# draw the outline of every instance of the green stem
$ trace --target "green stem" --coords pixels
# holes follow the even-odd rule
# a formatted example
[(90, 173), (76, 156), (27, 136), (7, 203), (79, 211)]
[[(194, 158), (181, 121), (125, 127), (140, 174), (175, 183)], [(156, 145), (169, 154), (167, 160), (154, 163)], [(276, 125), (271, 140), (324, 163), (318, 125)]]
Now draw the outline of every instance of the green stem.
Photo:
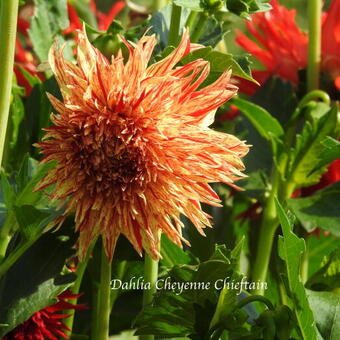
[[(115, 276), (114, 274), (114, 278), (120, 280), (122, 280), (125, 273), (127, 262), (128, 261), (120, 261), (117, 267), (116, 274)], [(112, 289), (111, 292), (110, 298), (111, 308), (111, 312), (120, 290), (118, 289)]]
[(109, 340), (109, 327), (111, 307), (110, 302), (111, 280), (111, 262), (109, 262), (105, 253), (104, 247), (102, 247), (101, 264), (100, 282), (99, 286), (98, 295), (98, 303), (97, 318), (95, 321), (95, 325), (94, 333), (92, 339), (95, 340)]
[(198, 42), (201, 37), (201, 36), (204, 31), (206, 22), (208, 18), (208, 16), (203, 12), (199, 12), (197, 17), (196, 23), (190, 37), (191, 42), (194, 43)]
[(164, 7), (168, 4), (168, 1), (166, 0), (154, 0), (153, 2), (154, 2), (153, 6), (152, 6), (154, 11), (158, 11), (160, 9)]
[[(273, 242), (276, 230), (278, 226), (278, 222), (276, 209), (275, 202), (275, 197), (277, 196), (278, 188), (278, 174), (275, 169), (275, 174), (273, 182), (273, 186), (265, 204), (263, 214), (259, 237), (256, 257), (253, 272), (253, 276), (252, 278), (254, 282), (263, 282), (266, 280), (269, 262), (270, 260)], [(263, 295), (264, 292), (262, 288), (253, 293)]]
[(187, 27), (189, 31), (190, 34), (192, 29), (192, 28), (196, 19), (198, 12), (192, 11), (191, 12), (189, 15), (185, 24), (185, 27)]
[[(149, 282), (150, 284), (150, 289), (145, 289), (143, 292), (143, 306), (146, 306), (151, 304), (153, 300), (153, 296), (156, 291), (156, 283), (158, 276), (158, 261), (154, 260), (147, 254), (145, 254), (144, 271), (144, 278), (145, 282)], [(142, 335), (141, 337), (140, 335), (140, 340), (154, 340), (154, 336), (152, 335)]]
[(11, 232), (14, 228), (13, 227), (16, 222), (15, 217), (13, 211), (10, 211), (6, 217), (5, 221), (1, 229), (0, 230), (0, 263), (2, 262), (5, 257), (7, 250), (8, 245), (11, 239)]
[[(88, 250), (85, 259), (80, 263), (78, 265), (76, 272), (77, 278), (76, 280), (70, 289), (73, 294), (79, 294), (80, 288), (85, 271), (88, 264), (89, 258), (92, 253), (96, 241), (94, 241)], [(75, 310), (70, 310), (66, 313), (70, 316), (63, 321), (66, 327), (68, 327), (67, 335), (71, 336), (72, 334), (73, 324), (74, 322)], [(69, 300), (70, 303), (76, 305), (78, 299), (72, 299), (74, 300)]]
[(308, 59), (307, 80), (307, 87), (309, 91), (319, 88), (320, 63), (321, 57), (321, 26), (322, 4), (322, 0), (308, 0), (308, 10), (309, 32)]
[(0, 128), (0, 167), (2, 162), (3, 158), (5, 144), (6, 132), (9, 114), (13, 76), (14, 55), (15, 51), (16, 32), (19, 0), (4, 0), (0, 2), (1, 9), (0, 14), (0, 39), (1, 43), (0, 54)]
[(177, 46), (180, 40), (180, 36), (179, 34), (182, 8), (181, 7), (174, 4), (172, 6), (172, 10), (170, 26), (169, 37), (168, 45), (171, 46)]

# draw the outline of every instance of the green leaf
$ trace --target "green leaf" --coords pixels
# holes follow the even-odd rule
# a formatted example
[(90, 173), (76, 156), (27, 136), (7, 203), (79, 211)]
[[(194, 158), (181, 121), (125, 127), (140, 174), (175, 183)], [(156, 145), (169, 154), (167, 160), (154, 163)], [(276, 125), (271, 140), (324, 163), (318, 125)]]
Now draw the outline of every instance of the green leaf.
[(292, 225), (288, 217), (280, 204), (276, 199), (276, 207), (282, 230), (283, 236), (279, 236), (279, 255), (285, 262), (288, 280), (288, 284), (290, 292), (290, 295), (294, 304), (294, 311), (303, 340), (317, 340), (317, 331), (316, 331), (314, 318), (308, 302), (306, 292), (300, 277), (300, 261), (301, 255), (305, 250), (305, 242), (294, 234), (292, 230)]
[(39, 181), (46, 175), (48, 171), (52, 169), (55, 165), (55, 163), (53, 162), (47, 162), (49, 163), (44, 163), (38, 166), (36, 172), (20, 193), (18, 193), (16, 201), (16, 206), (31, 205), (35, 205), (40, 199), (42, 195), (41, 191), (36, 192), (34, 190)]
[(251, 102), (265, 109), (275, 118), (280, 122), (282, 126), (286, 126), (291, 116), (295, 110), (298, 104), (296, 94), (296, 90), (290, 82), (286, 81), (281, 78), (275, 76), (271, 76), (265, 83), (260, 86), (256, 92), (251, 98)]
[(324, 147), (325, 148), (320, 155), (320, 160), (313, 170), (313, 171), (317, 171), (318, 169), (328, 165), (334, 161), (340, 158), (340, 142), (328, 136), (321, 143)]
[(318, 292), (307, 290), (308, 299), (313, 312), (317, 327), (320, 333), (324, 340), (336, 340), (340, 339), (340, 296), (337, 294), (329, 292)]
[(210, 74), (207, 80), (210, 83), (217, 79), (224, 71), (231, 69), (234, 76), (238, 76), (242, 78), (246, 79), (250, 81), (256, 82), (251, 76), (249, 65), (250, 63), (246, 56), (237, 56), (236, 60), (232, 54), (227, 54), (217, 51), (213, 50), (212, 47), (206, 47), (194, 51), (188, 54), (180, 63), (185, 64), (197, 59), (201, 58), (210, 62)]
[(338, 238), (332, 235), (325, 235), (322, 231), (318, 237), (308, 237), (306, 240), (309, 256), (309, 264), (308, 268), (309, 276), (310, 277), (316, 273), (320, 269), (320, 265), (322, 261), (325, 257), (329, 256), (331, 252), (335, 250), (338, 246), (339, 242)]
[(284, 133), (283, 129), (279, 122), (272, 116), (271, 116), (269, 112), (262, 108), (248, 101), (238, 98), (233, 98), (232, 103), (240, 109), (240, 110), (250, 121), (262, 137), (271, 142), (273, 151), (274, 153), (277, 148), (277, 144), (279, 140), (280, 140)]
[[(214, 286), (218, 279), (223, 286), (223, 279), (239, 278), (234, 273), (236, 259), (240, 250), (242, 242), (233, 250), (234, 260), (229, 259), (231, 252), (227, 250), (224, 246), (217, 246), (214, 254), (209, 260), (203, 262), (198, 265), (175, 265), (168, 274), (161, 278), (164, 279), (169, 278), (171, 283), (186, 285), (188, 286), (182, 290), (177, 286), (173, 290), (165, 285), (163, 289), (159, 289), (154, 298), (153, 306), (146, 306), (137, 318), (136, 323), (138, 327), (136, 334), (140, 335), (145, 334), (153, 334), (157, 336), (166, 338), (179, 337), (189, 337), (193, 339), (205, 339), (209, 331), (210, 324), (215, 312), (215, 308), (218, 300), (218, 290), (222, 288)], [(238, 291), (230, 289), (230, 293), (233, 297), (231, 301), (236, 304), (236, 298)], [(232, 312), (234, 304), (231, 304), (227, 306)], [(198, 286), (193, 286), (189, 287), (188, 284)]]
[(2, 172), (0, 172), (1, 185), (1, 189), (4, 202), (8, 209), (12, 207), (15, 201), (16, 197), (15, 192), (8, 179), (6, 175)]
[(19, 225), (19, 230), (26, 240), (34, 239), (43, 232), (47, 225), (55, 219), (58, 213), (54, 211), (41, 211), (32, 206), (26, 205), (18, 207), (14, 207), (15, 215)]
[(300, 198), (289, 199), (287, 202), (290, 208), (300, 221), (307, 231), (311, 231), (318, 227), (330, 232), (336, 236), (340, 236), (340, 223), (339, 225), (340, 215), (339, 205), (340, 199), (340, 182), (336, 182), (322, 190), (318, 191), (311, 196)]
[(324, 256), (324, 258), (321, 264), (321, 268), (311, 277), (307, 280), (306, 287), (315, 290), (321, 290), (334, 291), (340, 287), (340, 247), (332, 251), (328, 256)]
[(311, 172), (320, 161), (323, 152), (325, 148), (322, 143), (327, 136), (332, 136), (336, 128), (337, 120), (337, 114), (338, 110), (336, 105), (331, 108), (328, 112), (319, 117), (320, 105), (317, 105), (315, 109), (315, 116), (311, 111), (311, 119), (306, 122), (300, 135), (297, 135), (296, 144), (291, 153), (288, 174), (288, 178), (290, 178), (296, 183), (298, 187), (308, 186), (317, 183), (325, 169), (322, 168), (318, 171), (314, 171), (312, 175)]
[(34, 0), (35, 7), (35, 11), (31, 21), (29, 32), (30, 39), (32, 42), (34, 51), (42, 62), (46, 61), (48, 57), (48, 52), (57, 35), (63, 30), (67, 28), (69, 24), (66, 0), (51, 0), (47, 1), (43, 0)]
[(172, 267), (177, 264), (191, 264), (195, 262), (194, 258), (187, 252), (182, 249), (172, 242), (163, 234), (162, 236), (161, 245), (161, 254), (162, 258), (161, 263), (168, 267)]
[(69, 240), (61, 239), (59, 234), (54, 233), (45, 235), (24, 254), (9, 271), (2, 282), (3, 286), (0, 309), (0, 321), (10, 326), (0, 328), (0, 337), (2, 337), (17, 326), (29, 318), (36, 312), (56, 302), (55, 297), (65, 290), (71, 284), (74, 279), (74, 274), (62, 276), (60, 274), (66, 259), (73, 254), (72, 247), (73, 243)]
[(270, 4), (269, 5), (269, 0), (225, 0), (228, 10), (235, 14), (245, 18), (250, 18), (249, 14), (266, 11), (271, 9), (272, 8)]

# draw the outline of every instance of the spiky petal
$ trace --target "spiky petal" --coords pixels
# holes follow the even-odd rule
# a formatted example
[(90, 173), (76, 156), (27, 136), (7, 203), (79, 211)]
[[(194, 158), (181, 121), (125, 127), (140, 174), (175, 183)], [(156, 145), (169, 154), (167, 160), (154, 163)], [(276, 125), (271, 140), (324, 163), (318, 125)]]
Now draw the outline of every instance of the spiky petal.
[(237, 88), (230, 83), (230, 72), (226, 72), (217, 80), (208, 86), (198, 89), (209, 74), (209, 62), (199, 59), (182, 66), (176, 66), (183, 57), (193, 49), (186, 31), (179, 45), (167, 58), (148, 66), (156, 41), (155, 36), (144, 36), (137, 44), (125, 42), (129, 50), (129, 57), (125, 64), (121, 52), (109, 62), (101, 53), (90, 44), (84, 32), (80, 32), (78, 39), (77, 66), (65, 59), (61, 50), (55, 44), (50, 51), (49, 62), (59, 84), (63, 98), (63, 102), (50, 95), (50, 99), (58, 115), (52, 115), (53, 127), (48, 128), (44, 141), (38, 144), (44, 155), (44, 162), (56, 161), (57, 165), (40, 183), (39, 188), (54, 185), (52, 200), (67, 201), (66, 214), (75, 212), (76, 229), (80, 234), (78, 244), (80, 257), (84, 254), (92, 240), (102, 234), (107, 255), (111, 259), (118, 236), (124, 234), (140, 254), (144, 248), (154, 259), (159, 257), (159, 230), (163, 231), (175, 244), (179, 245), (183, 242), (180, 214), (187, 216), (202, 234), (205, 227), (210, 225), (209, 216), (201, 210), (200, 202), (218, 206), (220, 202), (216, 193), (210, 188), (209, 183), (220, 182), (232, 185), (235, 180), (244, 177), (241, 172), (244, 168), (240, 158), (248, 152), (248, 146), (234, 136), (214, 131), (208, 127), (213, 121), (216, 109), (236, 93)]

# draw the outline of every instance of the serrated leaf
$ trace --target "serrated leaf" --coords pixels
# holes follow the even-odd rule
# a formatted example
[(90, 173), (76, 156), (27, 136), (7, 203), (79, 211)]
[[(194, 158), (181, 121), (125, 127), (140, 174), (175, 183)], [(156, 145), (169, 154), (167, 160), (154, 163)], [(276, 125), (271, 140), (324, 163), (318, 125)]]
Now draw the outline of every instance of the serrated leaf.
[(210, 62), (210, 74), (207, 80), (210, 83), (217, 79), (224, 71), (231, 69), (234, 76), (238, 76), (242, 78), (246, 79), (250, 81), (256, 82), (251, 76), (249, 69), (249, 62), (246, 55), (241, 59), (243, 57), (237, 56), (238, 61), (243, 60), (240, 64), (234, 59), (233, 55), (220, 52), (214, 50), (210, 47), (206, 47), (194, 51), (188, 54), (180, 63), (185, 64), (197, 59), (201, 58)]
[(15, 215), (19, 225), (19, 230), (26, 240), (30, 240), (34, 239), (43, 232), (44, 228), (54, 219), (55, 219), (58, 213), (54, 211), (41, 211), (32, 206), (27, 205), (23, 205), (19, 207), (14, 207)]
[(161, 263), (170, 268), (177, 264), (191, 264), (195, 262), (194, 258), (187, 252), (182, 249), (172, 242), (163, 234), (162, 236), (161, 245), (161, 252), (162, 258)]
[(266, 11), (271, 9), (272, 8), (270, 4), (269, 5), (269, 0), (226, 0), (226, 3), (228, 10), (235, 14), (245, 18), (250, 18), (249, 14)]
[[(214, 255), (207, 261), (202, 262), (198, 265), (175, 265), (164, 279), (169, 277), (171, 282), (177, 284), (190, 285), (197, 284), (196, 288), (187, 286), (182, 291), (179, 287), (172, 289), (164, 287), (156, 293), (152, 306), (146, 306), (137, 318), (136, 322), (138, 326), (136, 334), (153, 334), (164, 338), (181, 337), (189, 337), (193, 339), (202, 339), (206, 338), (209, 328), (210, 323), (214, 313), (218, 298), (218, 294), (215, 284), (217, 280), (223, 280), (228, 276), (233, 277), (233, 265), (230, 260), (226, 256), (231, 253), (222, 246), (218, 246)], [(237, 290), (230, 290), (234, 297), (232, 301), (236, 301)], [(229, 306), (232, 310), (233, 305)]]
[(305, 228), (310, 231), (318, 227), (330, 232), (336, 236), (340, 237), (340, 226), (339, 222), (340, 218), (340, 211), (339, 207), (340, 197), (340, 182), (336, 182), (322, 190), (318, 191), (311, 196), (300, 198), (289, 199), (287, 202), (289, 206)]
[(306, 284), (306, 288), (307, 287), (314, 290), (319, 290), (336, 291), (340, 286), (340, 246), (334, 250), (327, 256), (325, 256), (321, 264), (321, 268), (312, 276), (308, 280)]
[(283, 129), (279, 122), (267, 111), (259, 106), (248, 101), (238, 98), (233, 98), (232, 103), (239, 108), (242, 113), (249, 119), (252, 124), (263, 138), (264, 138), (272, 144), (272, 147), (274, 154), (276, 150), (278, 141), (282, 138), (284, 133)]
[(73, 254), (71, 241), (62, 241), (55, 233), (45, 235), (22, 256), (19, 260), (8, 272), (2, 284), (4, 284), (1, 297), (0, 314), (0, 321), (9, 325), (0, 329), (0, 337), (2, 337), (10, 331), (33, 315), (36, 312), (54, 303), (55, 297), (65, 290), (74, 280), (74, 275), (61, 276), (60, 273), (65, 263), (65, 259)]
[(17, 206), (28, 205), (33, 205), (37, 203), (41, 197), (43, 192), (39, 191), (37, 193), (34, 189), (38, 183), (47, 173), (50, 170), (55, 166), (54, 162), (49, 162), (39, 165), (37, 170), (33, 177), (31, 179), (26, 185), (23, 190), (19, 193), (16, 200), (16, 204)]
[(305, 244), (304, 240), (296, 236), (293, 232), (291, 223), (280, 203), (276, 199), (275, 203), (283, 234), (284, 235), (279, 237), (279, 256), (285, 263), (287, 273), (288, 283), (290, 294), (295, 307), (294, 311), (303, 340), (317, 340), (317, 333), (314, 318), (308, 302), (306, 292), (300, 277), (300, 261), (301, 255), (305, 250)]
[(34, 0), (34, 5), (35, 11), (31, 21), (29, 32), (30, 39), (32, 42), (34, 50), (42, 63), (48, 59), (48, 52), (58, 33), (67, 28), (69, 24), (66, 0), (51, 0), (47, 1), (43, 0)]
[[(332, 136), (336, 127), (337, 121), (337, 106), (335, 105), (325, 114), (321, 116), (321, 118), (306, 122), (300, 135), (297, 135), (296, 144), (291, 153), (291, 160), (289, 165), (288, 178), (291, 178), (299, 187), (308, 186), (316, 183), (319, 181), (321, 174), (326, 170), (321, 168), (319, 171), (314, 171), (311, 175), (311, 172), (319, 162), (323, 151), (324, 151), (324, 147), (322, 143), (327, 136)], [(318, 105), (315, 110), (318, 111)]]
[(313, 312), (317, 327), (320, 333), (324, 340), (336, 340), (340, 339), (340, 295), (330, 292), (318, 292), (307, 290), (308, 299)]
[(328, 136), (321, 143), (324, 147), (324, 149), (320, 155), (320, 159), (319, 163), (317, 163), (312, 171), (318, 171), (319, 169), (328, 165), (334, 161), (338, 159), (340, 159), (340, 142)]

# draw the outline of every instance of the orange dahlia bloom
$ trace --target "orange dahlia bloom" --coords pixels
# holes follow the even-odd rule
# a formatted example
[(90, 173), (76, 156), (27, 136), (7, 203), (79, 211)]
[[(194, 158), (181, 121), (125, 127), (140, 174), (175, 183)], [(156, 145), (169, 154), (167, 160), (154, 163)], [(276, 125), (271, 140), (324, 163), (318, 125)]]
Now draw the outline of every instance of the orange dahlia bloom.
[(222, 182), (233, 186), (234, 181), (245, 176), (241, 172), (244, 168), (241, 158), (248, 152), (248, 146), (234, 136), (211, 130), (208, 126), (212, 123), (216, 109), (236, 93), (237, 88), (230, 83), (231, 71), (225, 72), (214, 84), (198, 89), (209, 73), (209, 63), (201, 59), (176, 67), (180, 60), (193, 49), (186, 31), (179, 46), (166, 58), (148, 67), (148, 63), (156, 43), (156, 36), (145, 36), (136, 44), (123, 40), (129, 50), (129, 58), (125, 63), (121, 52), (109, 62), (88, 40), (84, 32), (78, 32), (77, 66), (65, 59), (62, 51), (55, 44), (50, 51), (49, 62), (59, 84), (63, 97), (63, 103), (50, 95), (50, 99), (58, 115), (52, 114), (53, 127), (48, 128), (43, 142), (38, 144), (44, 155), (43, 162), (56, 161), (56, 167), (40, 182), (39, 189), (55, 185), (51, 195), (53, 200), (66, 200), (66, 214), (75, 212), (76, 229), (79, 233), (78, 247), (80, 256), (84, 255), (91, 241), (101, 234), (107, 255), (111, 260), (117, 238), (123, 233), (141, 255), (143, 249), (155, 258), (159, 257), (159, 230), (163, 231), (174, 243), (181, 246), (183, 224), (180, 219), (180, 214), (187, 216), (202, 235), (204, 226), (210, 226), (209, 216), (201, 210), (200, 201), (215, 206), (221, 205), (218, 197), (208, 184), (212, 182)]

